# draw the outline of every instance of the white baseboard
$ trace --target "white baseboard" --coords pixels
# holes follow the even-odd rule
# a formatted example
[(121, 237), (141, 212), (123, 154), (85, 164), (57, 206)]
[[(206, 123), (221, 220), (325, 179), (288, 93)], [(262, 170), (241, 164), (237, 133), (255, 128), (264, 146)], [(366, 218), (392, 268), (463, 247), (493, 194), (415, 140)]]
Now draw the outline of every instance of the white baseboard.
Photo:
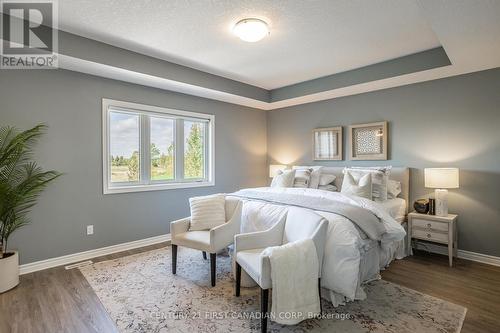
[(21, 275), (59, 266), (70, 264), (77, 262), (86, 260), (97, 257), (147, 246), (169, 241), (171, 238), (169, 233), (165, 235), (162, 235), (139, 240), (129, 242), (86, 251), (53, 258), (21, 265), (20, 270)]
[[(473, 261), (487, 264), (496, 266), (500, 266), (500, 257), (493, 256), (474, 252), (462, 250), (458, 249), (458, 258), (460, 258)], [(422, 249), (427, 250), (430, 252), (444, 255), (448, 256), (448, 250), (447, 246), (430, 243), (426, 243), (416, 242), (416, 249)]]
[[(90, 259), (97, 257), (134, 249), (147, 246), (169, 241), (171, 240), (170, 234), (157, 236), (148, 238), (91, 250), (53, 258), (21, 265), (20, 270), (21, 275), (59, 266), (66, 265)], [(500, 266), (500, 257), (492, 256), (458, 249), (458, 257), (464, 259), (492, 265), (496, 266)], [(429, 243), (425, 243), (425, 248), (422, 243), (417, 242), (417, 248), (424, 249), (437, 254), (447, 255), (448, 251), (446, 246)]]

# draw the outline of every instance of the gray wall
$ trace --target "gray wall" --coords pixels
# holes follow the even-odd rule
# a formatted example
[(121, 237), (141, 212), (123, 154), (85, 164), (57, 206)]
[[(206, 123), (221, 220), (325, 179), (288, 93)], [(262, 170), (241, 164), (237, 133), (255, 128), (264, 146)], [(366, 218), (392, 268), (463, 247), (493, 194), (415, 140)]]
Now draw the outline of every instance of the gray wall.
[[(217, 192), (229, 192), (243, 187), (260, 186), (267, 182), (266, 160), (266, 112), (253, 109), (91, 76), (63, 70), (5, 70), (0, 72), (0, 124), (26, 129), (40, 122), (50, 125), (48, 133), (37, 147), (36, 158), (44, 168), (57, 170), (66, 173), (48, 188), (32, 213), (32, 224), (25, 227), (13, 235), (10, 245), (20, 250), (21, 263), (25, 263), (168, 233), (169, 221), (189, 215), (188, 197)], [(108, 195), (102, 195), (101, 101), (102, 97), (212, 114), (216, 115), (216, 187), (210, 187)], [(95, 235), (85, 236), (86, 224), (93, 224)]]
[(423, 187), (423, 167), (451, 166), (460, 168), (460, 189), (450, 191), (450, 212), (459, 213), (459, 249), (497, 256), (500, 255), (500, 68), (487, 71), (336, 99), (281, 109), (268, 112), (268, 157), (270, 163), (297, 164), (311, 164), (311, 130), (318, 127), (344, 125), (344, 151), (347, 151), (347, 125), (385, 120), (389, 121), (389, 161), (351, 162), (345, 159), (341, 162), (315, 162), (316, 165), (372, 165), (389, 164), (397, 166), (408, 166), (412, 168), (411, 187), (412, 200), (421, 197), (427, 197), (434, 191)]
[[(266, 112), (219, 102), (61, 70), (24, 71), (20, 70), (2, 71), (0, 77), (0, 124), (27, 128), (39, 122), (45, 122), (51, 127), (38, 146), (36, 158), (44, 168), (60, 170), (66, 174), (49, 187), (33, 211), (33, 223), (14, 234), (10, 245), (21, 250), (21, 262), (25, 263), (167, 233), (169, 221), (188, 214), (188, 200), (190, 196), (232, 191), (242, 187), (261, 186), (267, 183), (266, 144), (268, 162), (311, 164), (311, 129), (320, 127), (385, 120), (389, 121), (390, 160), (383, 164), (412, 166), (412, 199), (429, 195), (433, 190), (423, 188), (422, 167), (456, 166), (461, 168), (461, 189), (450, 191), (450, 211), (459, 213), (459, 248), (466, 250), (500, 256), (500, 204), (500, 75), (500, 69), (293, 107), (267, 112), (267, 143), (266, 138)], [(101, 101), (104, 97), (207, 113), (216, 114), (216, 187), (107, 195), (102, 194), (101, 132)], [(343, 162), (314, 163), (326, 165), (373, 165), (381, 162)], [(84, 229), (87, 224), (95, 224), (95, 235), (86, 237)]]

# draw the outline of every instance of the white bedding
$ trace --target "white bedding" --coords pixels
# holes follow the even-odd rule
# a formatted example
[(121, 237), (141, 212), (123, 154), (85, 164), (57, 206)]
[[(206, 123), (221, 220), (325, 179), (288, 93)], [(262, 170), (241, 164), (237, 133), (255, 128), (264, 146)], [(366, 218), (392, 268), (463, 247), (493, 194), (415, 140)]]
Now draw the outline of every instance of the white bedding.
[[(390, 214), (382, 204), (366, 199), (334, 192), (305, 188), (259, 188), (260, 191), (270, 191), (276, 193), (290, 193), (303, 195), (309, 197), (322, 197), (366, 208), (380, 218), (386, 229), (386, 233), (379, 242), (369, 239), (350, 221), (344, 217), (333, 213), (316, 211), (329, 221), (328, 233), (325, 248), (322, 279), (322, 287), (329, 291), (327, 297), (336, 305), (356, 299), (362, 299), (366, 297), (361, 285), (370, 276), (374, 279), (379, 271), (394, 259), (396, 245), (403, 239), (406, 233), (403, 228)], [(287, 211), (288, 206), (249, 199), (243, 199), (244, 204), (242, 214), (241, 229), (242, 233), (264, 230), (269, 228), (280, 220)], [(375, 246), (377, 257), (366, 261), (363, 257), (365, 253), (372, 252)]]
[(389, 199), (383, 202), (379, 202), (388, 213), (397, 221), (401, 223), (404, 220), (406, 212), (406, 200), (405, 200), (401, 198), (397, 198), (393, 199)]

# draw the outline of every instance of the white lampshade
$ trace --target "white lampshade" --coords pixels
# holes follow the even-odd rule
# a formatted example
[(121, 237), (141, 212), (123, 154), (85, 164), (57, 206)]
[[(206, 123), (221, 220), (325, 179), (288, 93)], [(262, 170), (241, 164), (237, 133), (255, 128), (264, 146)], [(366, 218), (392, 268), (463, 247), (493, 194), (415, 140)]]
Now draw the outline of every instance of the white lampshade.
[(269, 177), (272, 178), (276, 175), (279, 170), (282, 170), (286, 169), (286, 165), (270, 165), (269, 168)]
[(425, 188), (435, 188), (442, 189), (455, 188), (459, 188), (459, 168), (424, 168)]

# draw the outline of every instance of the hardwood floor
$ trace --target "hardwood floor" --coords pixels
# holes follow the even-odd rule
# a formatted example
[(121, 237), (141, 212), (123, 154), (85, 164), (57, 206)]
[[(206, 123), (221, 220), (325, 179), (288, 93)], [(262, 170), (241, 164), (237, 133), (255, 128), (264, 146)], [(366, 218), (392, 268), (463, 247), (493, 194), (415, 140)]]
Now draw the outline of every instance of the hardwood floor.
[[(108, 315), (105, 309), (86, 280), (78, 269), (65, 270), (63, 266), (51, 269), (32, 273), (21, 276), (20, 284), (12, 290), (0, 295), (0, 333), (53, 333), (57, 332), (72, 333), (85, 333), (89, 332), (108, 333), (118, 333), (113, 321)], [(95, 262), (109, 260), (166, 246), (170, 246), (168, 242), (135, 250), (127, 251), (92, 259)]]
[(383, 279), (396, 283), (421, 292), (430, 295), (464, 306), (468, 309), (465, 321), (461, 333), (500, 332), (500, 267), (488, 265), (461, 259), (455, 260), (453, 269), (448, 266), (448, 257), (419, 251), (414, 256), (393, 262), (388, 270), (382, 272)]
[[(113, 322), (87, 282), (78, 269), (66, 270), (61, 267), (23, 275), (19, 286), (8, 292), (0, 295), (0, 333), (16, 332), (23, 333), (34, 332), (38, 333), (67, 332), (75, 333), (94, 332), (117, 332)], [(498, 332), (500, 328), (500, 268), (464, 260), (457, 260), (455, 267), (449, 269), (447, 257), (419, 252), (414, 256), (406, 259), (393, 262), (390, 268), (382, 273), (384, 279), (457, 304), (465, 306), (469, 309), (461, 333)], [(123, 256), (150, 250), (169, 245), (161, 244), (93, 259), (94, 262), (113, 259)]]

